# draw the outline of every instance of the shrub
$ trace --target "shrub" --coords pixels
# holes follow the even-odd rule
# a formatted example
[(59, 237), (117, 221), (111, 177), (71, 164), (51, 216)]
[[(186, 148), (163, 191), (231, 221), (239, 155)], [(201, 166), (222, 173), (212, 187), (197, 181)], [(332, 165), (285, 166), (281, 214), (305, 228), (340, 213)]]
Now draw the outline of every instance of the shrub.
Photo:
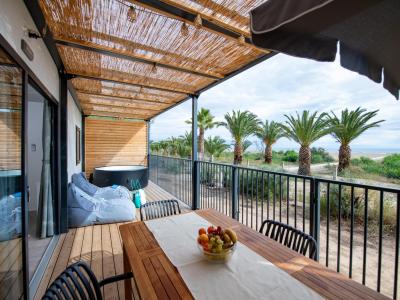
[(317, 147), (313, 147), (311, 150), (312, 163), (316, 163), (333, 162), (334, 160), (334, 159), (324, 148), (320, 147), (316, 148)]
[(390, 178), (400, 179), (400, 154), (393, 154), (384, 158), (382, 162), (375, 161), (369, 158), (365, 157), (361, 157), (357, 159), (352, 159), (352, 164), (359, 167), (366, 172), (376, 174)]
[(393, 154), (384, 158), (383, 162), (383, 170), (386, 176), (390, 178), (400, 179), (400, 154)]
[[(351, 192), (350, 187), (342, 187), (341, 200), (341, 219), (351, 219)], [(330, 217), (336, 219), (339, 217), (339, 186), (335, 185), (331, 186), (329, 195), (330, 213)], [(355, 192), (354, 195), (354, 215), (356, 221), (363, 221), (363, 217), (364, 199), (363, 195)], [(327, 195), (326, 191), (321, 194), (320, 203), (321, 211), (321, 215), (325, 217), (327, 216)]]
[(292, 150), (289, 150), (285, 152), (282, 158), (283, 161), (292, 162), (297, 162), (298, 160), (298, 154), (297, 152)]

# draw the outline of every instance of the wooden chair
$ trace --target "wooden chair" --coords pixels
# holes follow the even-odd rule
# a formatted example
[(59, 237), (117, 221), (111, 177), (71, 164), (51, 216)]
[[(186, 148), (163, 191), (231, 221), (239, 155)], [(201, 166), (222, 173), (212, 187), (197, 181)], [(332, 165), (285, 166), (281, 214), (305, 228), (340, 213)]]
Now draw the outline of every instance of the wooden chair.
[(306, 256), (308, 252), (310, 258), (316, 260), (317, 250), (317, 243), (313, 237), (295, 228), (283, 223), (277, 221), (271, 220), (265, 220), (262, 225), (259, 231), (261, 233), (297, 252), (302, 254), (302, 255)]
[(160, 201), (148, 202), (140, 207), (140, 216), (142, 221), (147, 220), (164, 217), (172, 215), (176, 215), (181, 213), (180, 207), (178, 201), (176, 200), (162, 200)]
[(84, 262), (80, 261), (71, 265), (61, 273), (49, 287), (42, 298), (42, 300), (59, 299), (80, 299), (84, 300), (88, 299), (93, 300), (102, 300), (101, 287), (107, 284), (123, 280), (130, 280), (133, 276), (132, 272), (107, 278), (99, 282), (90, 267)]

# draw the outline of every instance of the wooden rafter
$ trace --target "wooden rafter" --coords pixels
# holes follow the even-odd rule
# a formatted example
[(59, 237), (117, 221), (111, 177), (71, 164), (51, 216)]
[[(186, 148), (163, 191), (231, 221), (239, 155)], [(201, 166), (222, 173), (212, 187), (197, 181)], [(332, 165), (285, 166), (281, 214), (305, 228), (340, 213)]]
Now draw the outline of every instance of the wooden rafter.
[(116, 80), (102, 76), (100, 77), (93, 76), (78, 72), (74, 72), (76, 73), (69, 73), (70, 77), (73, 78), (83, 78), (97, 80), (110, 82), (135, 86), (148, 88), (155, 89), (162, 91), (173, 92), (177, 92), (182, 93), (187, 95), (192, 94), (195, 92), (193, 91), (185, 90), (168, 88), (162, 87), (152, 84), (145, 84), (133, 83), (128, 81)]
[(104, 105), (90, 104), (80, 103), (83, 105), (81, 105), (84, 111), (87, 110), (99, 111), (112, 112), (119, 113), (134, 114), (147, 116), (151, 116), (156, 113), (155, 112), (151, 110), (139, 109), (132, 109), (124, 107), (112, 107)]
[(144, 120), (148, 119), (149, 117), (145, 115), (134, 114), (124, 113), (107, 112), (103, 111), (89, 110), (85, 110), (84, 113), (87, 116), (92, 116), (107, 117), (124, 118), (128, 118)]
[(92, 97), (91, 95), (87, 96), (88, 95), (84, 96), (78, 93), (78, 98), (81, 104), (86, 104), (101, 105), (113, 107), (122, 107), (151, 110), (159, 111), (169, 106), (168, 104), (159, 104), (152, 102), (129, 100), (122, 98), (118, 99), (120, 100), (111, 99), (105, 96), (101, 97), (96, 96)]
[(89, 96), (95, 96), (104, 97), (110, 99), (121, 100), (130, 101), (128, 100), (134, 101), (138, 101), (145, 102), (151, 104), (151, 103), (158, 104), (163, 104), (168, 106), (168, 104), (174, 104), (175, 102), (176, 101), (172, 101), (166, 100), (168, 101), (159, 100), (145, 99), (143, 96), (142, 98), (134, 96), (135, 97), (124, 97), (120, 96), (110, 95), (106, 93), (98, 93), (88, 92), (84, 90), (80, 90), (78, 89), (75, 91), (79, 94), (81, 94)]

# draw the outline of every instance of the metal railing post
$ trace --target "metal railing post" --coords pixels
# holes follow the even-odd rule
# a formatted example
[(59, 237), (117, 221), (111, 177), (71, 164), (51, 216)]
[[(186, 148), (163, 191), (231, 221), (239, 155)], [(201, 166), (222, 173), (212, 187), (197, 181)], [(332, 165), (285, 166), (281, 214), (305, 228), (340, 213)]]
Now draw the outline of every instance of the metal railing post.
[(236, 166), (232, 166), (231, 185), (231, 214), (232, 218), (236, 219), (237, 220), (239, 219), (238, 202), (238, 186), (239, 188), (238, 179), (239, 181), (238, 173), (238, 169)]
[(317, 243), (317, 251), (316, 260), (319, 261), (319, 257), (320, 231), (320, 185), (319, 181), (314, 178), (311, 178), (310, 181), (310, 234), (313, 236)]
[(192, 101), (192, 169), (193, 167), (192, 174), (192, 209), (194, 210), (199, 209), (199, 203), (200, 181), (200, 175), (199, 177), (200, 172), (198, 158), (198, 99), (199, 95), (191, 95)]
[(192, 190), (192, 209), (195, 210), (199, 209), (199, 202), (200, 182), (200, 174), (199, 161), (193, 161)]

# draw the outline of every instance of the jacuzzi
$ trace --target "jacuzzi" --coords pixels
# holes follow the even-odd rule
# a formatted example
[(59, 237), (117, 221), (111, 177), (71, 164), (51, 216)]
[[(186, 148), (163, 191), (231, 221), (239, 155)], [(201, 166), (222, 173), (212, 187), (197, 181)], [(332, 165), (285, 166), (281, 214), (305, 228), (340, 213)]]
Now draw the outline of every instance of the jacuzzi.
[(139, 180), (142, 189), (148, 185), (148, 168), (144, 166), (136, 165), (131, 166), (112, 166), (98, 167), (94, 169), (93, 178), (93, 184), (94, 184), (100, 187), (103, 187), (115, 185), (121, 185), (131, 189), (131, 180)]

